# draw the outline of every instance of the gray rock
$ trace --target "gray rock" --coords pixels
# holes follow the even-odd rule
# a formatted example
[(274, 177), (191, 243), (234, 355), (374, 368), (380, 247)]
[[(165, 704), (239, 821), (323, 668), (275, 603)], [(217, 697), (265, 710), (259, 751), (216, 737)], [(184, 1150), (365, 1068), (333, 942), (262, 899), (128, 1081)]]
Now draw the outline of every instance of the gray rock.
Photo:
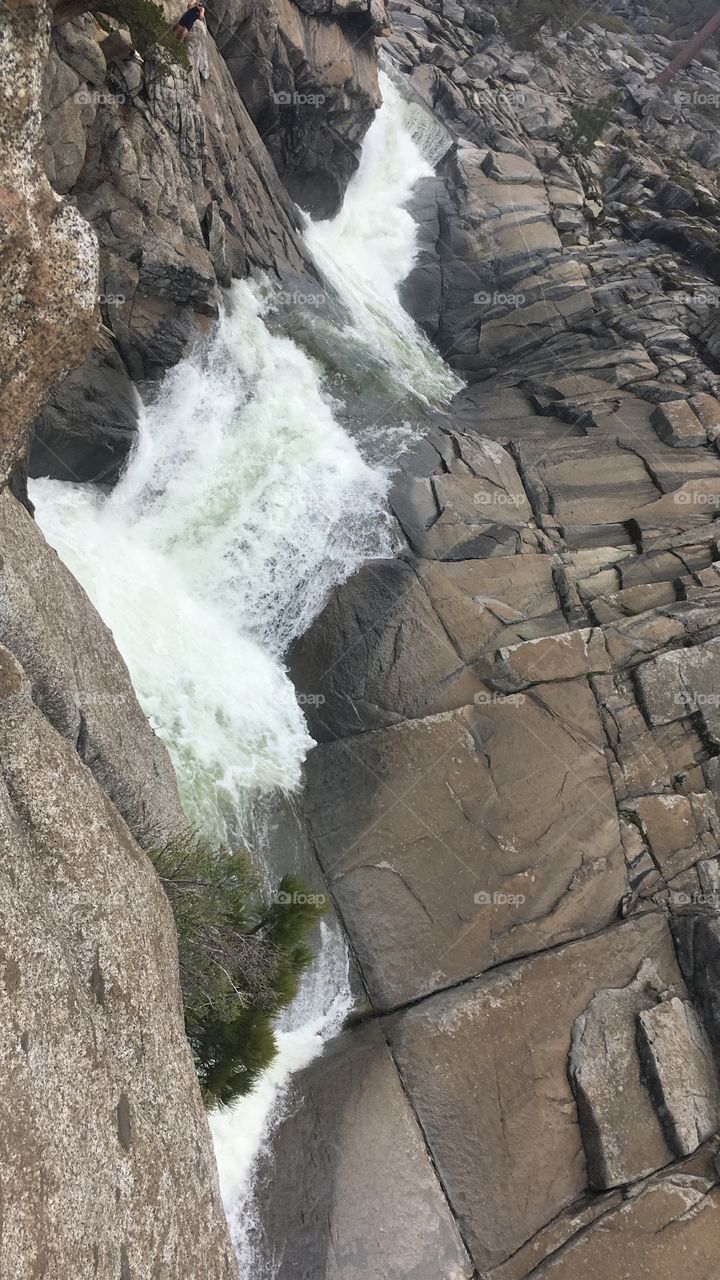
[(672, 1156), (642, 1076), (636, 1047), (637, 1021), (642, 1012), (653, 1009), (664, 987), (651, 964), (644, 963), (631, 983), (621, 989), (606, 989), (598, 992), (574, 1024), (569, 1064), (569, 1075), (576, 1100), (590, 1184), (596, 1191), (637, 1181), (670, 1162)]
[(707, 432), (689, 404), (678, 400), (659, 405), (652, 414), (652, 421), (661, 439), (674, 447), (697, 447), (707, 443)]
[(697, 911), (689, 911), (675, 917), (671, 924), (679, 962), (684, 977), (700, 1015), (717, 1059), (720, 1055), (720, 918), (714, 912), (705, 914)]
[(613, 920), (626, 889), (625, 868), (594, 701), (585, 680), (537, 686), (532, 695), (495, 695), (489, 688), (476, 694), (474, 707), (319, 746), (308, 757), (306, 807), (313, 839), (376, 1008), (392, 1007), (507, 960), (580, 935)]
[(161, 1274), (196, 1276), (199, 1256), (206, 1280), (236, 1280), (237, 1273), (221, 1205), (210, 1135), (185, 1035), (178, 975), (177, 940), (169, 904), (151, 865), (70, 741), (56, 732), (33, 701), (21, 667), (7, 650), (0, 648), (0, 844), (3, 860), (0, 900), (2, 943), (0, 998), (0, 1065), (5, 1113), (3, 1148), (4, 1265), (17, 1280), (52, 1272), (57, 1276)]
[[(601, 988), (621, 988), (631, 981), (643, 959), (650, 955), (665, 987), (680, 981), (669, 934), (662, 915), (650, 914), (630, 920), (600, 935), (519, 962), (450, 991), (442, 992), (383, 1021), (383, 1026), (464, 1237), (480, 1274), (492, 1272), (571, 1204), (579, 1209), (588, 1181), (574, 1099), (566, 1071), (572, 1024)], [(576, 1280), (577, 1270), (566, 1273)]]
[(139, 705), (126, 668), (109, 632), (77, 582), (45, 541), (38, 527), (7, 490), (0, 497), (0, 540), (3, 562), (0, 571), (0, 640), (22, 664), (30, 682), (33, 699), (55, 730), (74, 748), (139, 838), (177, 834), (186, 825), (169, 756), (150, 726)]
[(640, 1013), (638, 1023), (638, 1042), (643, 1069), (649, 1082), (670, 1149), (678, 1156), (688, 1155), (720, 1129), (720, 1084), (710, 1044), (694, 1010), (688, 1003), (675, 997)]
[(115, 480), (137, 435), (138, 397), (122, 360), (109, 342), (101, 339), (86, 361), (53, 388), (35, 424), (28, 470), (33, 477), (44, 476), (70, 481), (111, 482)]

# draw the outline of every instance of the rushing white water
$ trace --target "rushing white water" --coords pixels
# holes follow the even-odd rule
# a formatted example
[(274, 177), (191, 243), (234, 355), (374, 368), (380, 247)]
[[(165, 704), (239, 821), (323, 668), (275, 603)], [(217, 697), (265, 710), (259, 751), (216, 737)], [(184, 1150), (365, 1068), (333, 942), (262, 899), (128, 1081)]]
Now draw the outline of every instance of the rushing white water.
[(225, 313), (208, 348), (187, 359), (166, 377), (159, 399), (142, 412), (139, 445), (119, 485), (109, 494), (86, 486), (36, 480), (32, 492), (43, 531), (87, 590), (114, 634), (143, 705), (173, 756), (189, 817), (212, 837), (236, 838), (248, 796), (278, 788), (289, 791), (299, 783), (301, 763), (311, 744), (291, 685), (277, 656), (317, 613), (328, 589), (369, 556), (386, 553), (389, 543), (381, 512), (386, 477), (363, 461), (356, 447), (335, 421), (316, 366), (291, 340), (268, 332), (252, 287), (236, 282)]
[[(308, 626), (331, 588), (369, 557), (388, 554), (391, 545), (383, 504), (388, 477), (385, 466), (370, 465), (338, 422), (337, 406), (326, 391), (320, 366), (291, 340), (268, 329), (258, 288), (246, 282), (234, 284), (214, 336), (166, 377), (159, 396), (141, 411), (139, 441), (120, 483), (111, 493), (44, 479), (31, 486), (39, 524), (86, 589), (113, 632), (143, 706), (172, 754), (189, 819), (209, 837), (231, 841), (247, 830), (256, 797), (295, 788), (311, 741), (281, 660), (289, 641)], [(393, 85), (384, 77), (385, 103), (368, 135), (360, 167), (336, 220), (307, 226), (307, 240), (322, 270), (343, 299), (352, 319), (341, 339), (364, 351), (389, 393), (442, 404), (460, 385), (400, 307), (397, 288), (415, 258), (415, 227), (404, 206), (419, 178), (432, 171), (411, 136), (405, 105)], [(351, 1005), (347, 951), (337, 927), (322, 927), (322, 947), (297, 999), (280, 1024), (278, 1058), (250, 1096), (211, 1117), (226, 1212), (246, 1277), (271, 1280), (267, 1262), (257, 1254), (252, 1227), (259, 1210), (253, 1198), (253, 1166), (281, 1113), (288, 1082), (339, 1029)], [(397, 448), (397, 421), (387, 412), (376, 423), (373, 457), (391, 457)], [(255, 844), (272, 877), (272, 851)]]
[(406, 102), (387, 75), (380, 73), (383, 104), (365, 138), (359, 168), (350, 183), (340, 212), (332, 221), (306, 224), (305, 238), (321, 270), (347, 304), (352, 318), (346, 335), (358, 348), (368, 350), (384, 370), (386, 381), (401, 397), (403, 393), (430, 403), (444, 403), (462, 386), (400, 304), (398, 289), (411, 270), (417, 251), (417, 228), (406, 206), (419, 180), (432, 175), (434, 169), (418, 144), (428, 145), (435, 159), (436, 141), (430, 133), (418, 130), (418, 110)]

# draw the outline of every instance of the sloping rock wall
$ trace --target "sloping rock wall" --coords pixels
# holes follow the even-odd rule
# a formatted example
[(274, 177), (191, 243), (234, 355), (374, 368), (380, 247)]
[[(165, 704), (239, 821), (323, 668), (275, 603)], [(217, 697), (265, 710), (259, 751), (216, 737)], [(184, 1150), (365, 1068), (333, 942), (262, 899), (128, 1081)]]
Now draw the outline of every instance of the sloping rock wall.
[[(718, 77), (693, 67), (691, 100), (652, 101), (637, 86), (663, 65), (663, 37), (580, 27), (539, 51), (518, 53), (488, 23), (480, 35), (469, 20), (473, 6), (397, 2), (385, 50), (455, 138), (456, 146), (416, 194), (421, 253), (404, 289), (405, 303), (468, 384), (419, 446), (402, 457), (390, 501), (406, 546), (399, 561), (372, 563), (339, 589), (289, 659), (318, 743), (308, 760), (306, 808), (312, 837), (437, 1174), (478, 1275), (499, 1280), (587, 1275), (622, 1280), (629, 1274), (712, 1280), (718, 1235), (718, 997), (720, 882), (718, 509), (720, 473), (716, 444), (720, 389), (713, 352), (716, 297), (712, 256), (698, 250), (720, 193), (698, 95)], [(602, 145), (584, 159), (568, 153), (559, 137), (573, 98), (589, 99), (616, 87), (621, 97)], [(691, 199), (666, 190), (662, 171), (670, 154), (690, 172)], [(448, 1264), (428, 1259), (424, 1276), (453, 1275)]]

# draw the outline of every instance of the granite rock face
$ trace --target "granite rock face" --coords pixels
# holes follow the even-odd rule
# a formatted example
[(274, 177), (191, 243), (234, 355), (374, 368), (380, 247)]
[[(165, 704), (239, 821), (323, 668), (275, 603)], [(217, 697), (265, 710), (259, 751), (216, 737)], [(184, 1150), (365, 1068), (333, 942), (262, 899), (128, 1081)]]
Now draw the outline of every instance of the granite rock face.
[(2, 1073), (4, 1266), (18, 1280), (49, 1273), (59, 1277), (169, 1274), (234, 1280), (237, 1275), (220, 1203), (210, 1137), (184, 1029), (177, 965), (176, 937), (169, 904), (149, 862), (72, 742), (57, 732), (32, 700), (30, 682), (9, 649), (0, 646), (0, 841), (3, 851), (0, 903), (2, 921), (0, 1069)]
[(119, 54), (105, 45), (105, 34), (89, 14), (55, 27), (42, 87), (44, 167), (56, 190), (68, 196), (94, 229), (100, 246), (99, 284), (93, 288), (93, 305), (98, 304), (104, 329), (88, 362), (52, 392), (37, 423), (32, 473), (84, 480), (112, 480), (135, 435), (136, 406), (131, 384), (156, 379), (183, 356), (218, 316), (222, 288), (251, 271), (264, 272), (279, 287), (292, 288), (304, 279), (317, 288), (317, 276), (300, 239), (298, 215), (211, 35), (198, 23), (188, 44), (190, 68), (163, 73), (148, 55), (143, 62), (126, 47)]
[[(257, 1228), (264, 1244), (263, 1255), (271, 1259), (279, 1280), (362, 1280), (367, 1277), (389, 1280), (469, 1280), (475, 1273), (429, 1159), (425, 1145), (380, 1030), (373, 1023), (351, 1030), (335, 1040), (318, 1063), (295, 1077), (284, 1118), (274, 1136), (272, 1160), (265, 1158), (259, 1171), (260, 1199), (267, 1207)], [(333, 1223), (332, 1238), (326, 1230), (329, 1206)], [(302, 1169), (296, 1169), (297, 1151), (303, 1151)], [(263, 1184), (273, 1195), (261, 1196)]]
[(349, 3), (312, 3), (305, 0), (274, 0), (259, 6), (245, 0), (221, 0), (208, 17), (209, 28), (287, 189), (300, 206), (316, 217), (329, 217), (339, 209), (347, 183), (358, 165), (362, 139), (380, 103), (373, 34), (385, 24), (383, 0), (353, 0)]
[(0, 160), (0, 246), (2, 253), (0, 299), (3, 321), (0, 359), (0, 485), (26, 458), (29, 431), (53, 381), (82, 361), (90, 345), (97, 323), (97, 242), (90, 228), (74, 206), (58, 197), (41, 170), (42, 127), (39, 107), (50, 36), (50, 7), (45, 2), (3, 7), (0, 17), (2, 129), (3, 145)]

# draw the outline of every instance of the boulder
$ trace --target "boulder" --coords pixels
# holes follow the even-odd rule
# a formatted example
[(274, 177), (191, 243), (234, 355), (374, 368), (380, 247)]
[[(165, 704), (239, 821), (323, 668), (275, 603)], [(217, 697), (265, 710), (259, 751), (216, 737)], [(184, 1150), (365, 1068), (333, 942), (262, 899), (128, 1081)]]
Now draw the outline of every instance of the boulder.
[(687, 401), (672, 401), (658, 406), (653, 413), (652, 421), (661, 440), (675, 447), (697, 447), (707, 443), (707, 431)]

